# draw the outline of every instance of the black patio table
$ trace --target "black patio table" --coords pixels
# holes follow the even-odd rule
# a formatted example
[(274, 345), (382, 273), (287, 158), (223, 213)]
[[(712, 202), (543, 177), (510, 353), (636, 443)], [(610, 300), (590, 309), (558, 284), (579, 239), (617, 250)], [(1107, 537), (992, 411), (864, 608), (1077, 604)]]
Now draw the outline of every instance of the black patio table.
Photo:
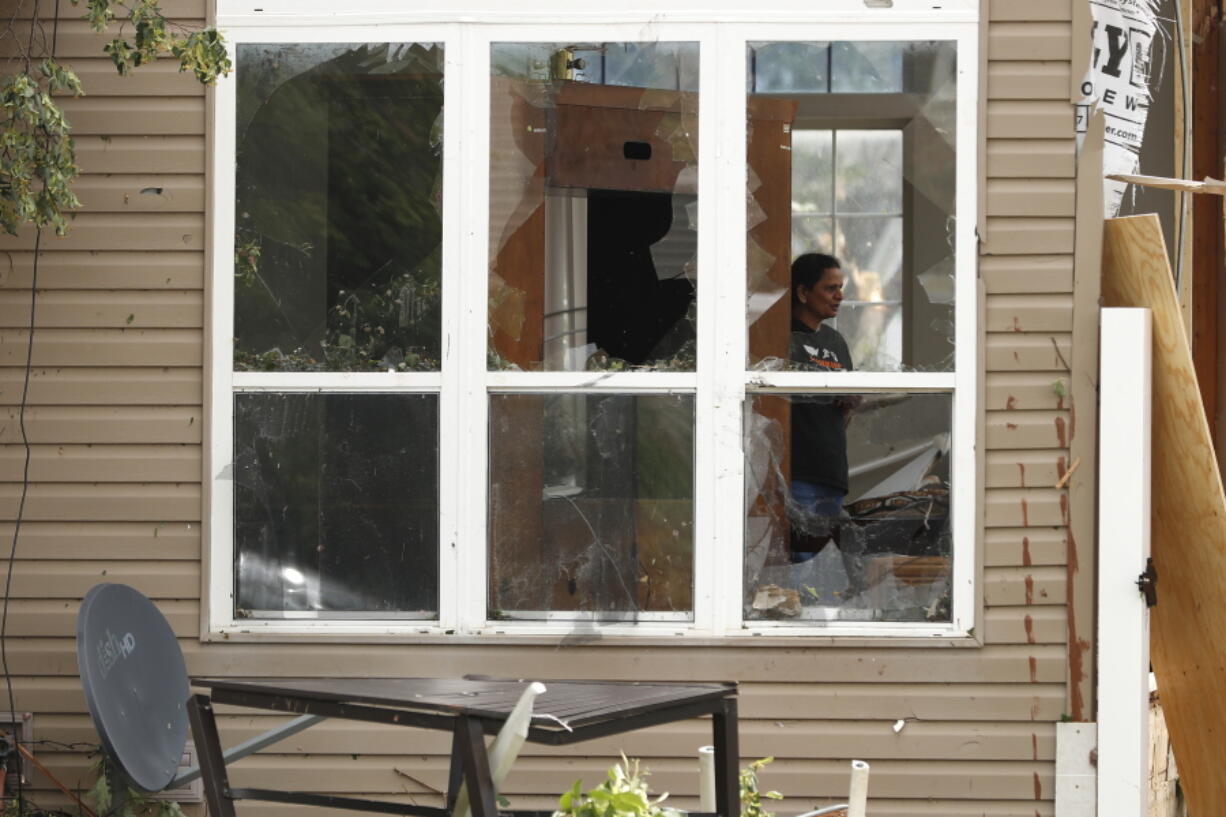
[[(473, 817), (495, 817), (499, 814), (483, 736), (497, 733), (530, 681), (468, 676), (460, 679), (224, 679), (194, 678), (193, 685), (211, 690), (211, 695), (195, 694), (188, 700), (188, 713), (200, 763), (210, 817), (235, 817), (233, 800), (248, 799), (426, 817), (450, 817), (461, 783), (466, 781)], [(214, 702), (275, 711), (450, 731), (454, 734), (445, 809), (348, 797), (230, 786), (212, 708)], [(552, 681), (541, 679), (548, 689), (536, 699), (527, 742), (564, 745), (689, 718), (711, 715), (715, 753), (716, 815), (691, 812), (694, 817), (734, 817), (739, 811), (736, 683), (676, 683), (654, 682)], [(503, 814), (536, 815), (549, 813), (504, 809)]]

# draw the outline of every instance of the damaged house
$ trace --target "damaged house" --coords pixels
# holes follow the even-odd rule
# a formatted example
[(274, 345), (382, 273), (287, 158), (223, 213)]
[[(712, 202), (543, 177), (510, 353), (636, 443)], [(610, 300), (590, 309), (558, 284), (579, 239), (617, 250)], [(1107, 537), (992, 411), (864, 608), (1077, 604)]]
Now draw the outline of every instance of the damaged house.
[[(34, 447), (11, 592), (8, 651), (16, 701), (35, 740), (94, 741), (78, 682), (72, 635), (79, 600), (98, 581), (127, 582), (154, 600), (174, 625), (193, 676), (460, 676), (740, 682), (741, 757), (775, 757), (763, 775), (788, 814), (846, 799), (848, 759), (871, 762), (870, 814), (1024, 816), (1056, 814), (1057, 723), (1095, 721), (1095, 444), (1101, 175), (1078, 182), (1077, 104), (1094, 37), (1088, 6), (1068, 0), (568, 3), (174, 0), (164, 8), (189, 25), (218, 24), (229, 44), (235, 70), (206, 92), (166, 61), (119, 78), (75, 8), (62, 8), (58, 48), (84, 78), (90, 96), (65, 101), (77, 137), (82, 207), (67, 238), (43, 238), (35, 326), (28, 325), (33, 234), (2, 238), (5, 531), (14, 533), (24, 456), (18, 424), (27, 343), (33, 330), (33, 366), (25, 424)], [(447, 739), (336, 721), (234, 766), (236, 782), (438, 805), (447, 783)], [(518, 808), (551, 808), (577, 777), (595, 784), (619, 750), (641, 758), (679, 806), (698, 805), (693, 755), (710, 730), (690, 721), (561, 750), (526, 749), (502, 793)], [(846, 344), (839, 353), (798, 343), (791, 262), (807, 252), (838, 257), (843, 290), (823, 324)], [(64, 781), (88, 781), (85, 754), (50, 743), (37, 756)], [(265, 731), (275, 717), (223, 709), (219, 724), (228, 743)], [(798, 499), (816, 464), (844, 475), (831, 506)]]

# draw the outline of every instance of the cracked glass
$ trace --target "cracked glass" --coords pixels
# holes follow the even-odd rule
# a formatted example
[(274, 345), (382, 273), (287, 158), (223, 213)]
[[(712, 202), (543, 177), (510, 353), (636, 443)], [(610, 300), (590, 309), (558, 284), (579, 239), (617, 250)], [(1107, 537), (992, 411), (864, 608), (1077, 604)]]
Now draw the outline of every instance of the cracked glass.
[(494, 394), (489, 403), (490, 480), (489, 485), (489, 615), (491, 619), (690, 620), (693, 614), (694, 404), (693, 395), (617, 394)]
[(490, 369), (536, 371), (694, 370), (697, 278), (698, 46), (693, 43), (583, 43), (495, 43), (491, 51), (489, 340), (488, 361)]
[(749, 369), (779, 370), (799, 367), (788, 351), (798, 299), (793, 290), (793, 261), (807, 253), (833, 257), (842, 274), (842, 299), (822, 322), (848, 343), (851, 368), (862, 371), (952, 371), (954, 363), (954, 266), (956, 99), (956, 46), (951, 42), (750, 43), (748, 51), (748, 130), (747, 317)]
[(417, 43), (332, 44), (328, 43), (242, 44), (237, 47), (234, 369), (240, 371), (430, 371), (439, 369), (443, 87), (443, 46)]
[(236, 618), (343, 617), (436, 618), (438, 603), (438, 398), (427, 394), (238, 393), (234, 401), (234, 518)]
[(758, 394), (745, 403), (746, 509), (743, 613), (746, 619), (803, 622), (839, 621), (948, 622), (951, 615), (950, 448), (952, 399), (948, 393), (818, 393), (802, 394)]

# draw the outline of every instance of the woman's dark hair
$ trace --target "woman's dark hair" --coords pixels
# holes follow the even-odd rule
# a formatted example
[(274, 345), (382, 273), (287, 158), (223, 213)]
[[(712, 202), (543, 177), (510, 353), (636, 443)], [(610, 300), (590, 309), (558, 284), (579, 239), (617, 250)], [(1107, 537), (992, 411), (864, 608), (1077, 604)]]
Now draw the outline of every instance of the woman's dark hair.
[(807, 253), (799, 256), (794, 260), (791, 266), (791, 296), (793, 304), (797, 302), (796, 289), (802, 286), (807, 289), (811, 288), (820, 281), (828, 269), (841, 269), (841, 264), (837, 258), (830, 255), (818, 253)]

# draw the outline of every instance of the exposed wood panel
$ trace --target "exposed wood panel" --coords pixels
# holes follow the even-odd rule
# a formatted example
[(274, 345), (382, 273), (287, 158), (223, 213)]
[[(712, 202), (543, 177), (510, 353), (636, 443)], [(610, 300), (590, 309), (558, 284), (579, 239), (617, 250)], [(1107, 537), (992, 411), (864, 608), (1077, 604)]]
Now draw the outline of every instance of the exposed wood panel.
[(1002, 372), (986, 374), (985, 410), (1059, 410), (1065, 408), (1068, 385), (1068, 377), (1048, 372)]
[(1162, 704), (1191, 814), (1218, 814), (1226, 812), (1226, 781), (1216, 764), (1226, 729), (1226, 699), (1220, 693), (1226, 678), (1226, 643), (1210, 634), (1222, 632), (1226, 619), (1221, 600), (1226, 592), (1226, 563), (1222, 558), (1221, 544), (1226, 537), (1226, 500), (1196, 379), (1157, 215), (1107, 219), (1103, 247), (1103, 303), (1108, 306), (1145, 307), (1153, 312), (1153, 393), (1152, 550), (1155, 569), (1170, 589), (1150, 612), (1152, 662), (1162, 694)]
[[(91, 520), (87, 522), (47, 522), (27, 521), (22, 523), (17, 556), (18, 560), (28, 559), (157, 560), (200, 560), (200, 529), (198, 524), (178, 522), (132, 523), (126, 522), (103, 522)], [(12, 543), (13, 523), (0, 521), (0, 540)]]
[[(35, 307), (37, 326), (60, 328), (200, 328), (203, 321), (203, 297), (199, 291), (178, 292), (165, 290), (136, 293), (132, 291), (111, 292), (101, 291), (52, 291), (40, 290)], [(0, 290), (0, 327), (19, 328), (29, 326), (30, 304), (29, 291)]]
[[(78, 520), (83, 521), (198, 521), (200, 517), (200, 490), (198, 484), (100, 484), (42, 483), (31, 485), (26, 497), (24, 518), (33, 521)], [(20, 493), (20, 484), (4, 483), (0, 485), (0, 519), (14, 520)]]
[(1069, 63), (1064, 61), (1041, 62), (1027, 61), (995, 61), (988, 64), (988, 96), (994, 100), (1015, 99), (1026, 99), (1030, 100), (1051, 99), (1067, 100), (1070, 77)]
[(100, 176), (95, 174), (81, 177), (74, 187), (84, 210), (93, 213), (162, 212), (203, 212), (205, 198), (203, 177), (199, 175), (132, 176), (128, 175), (116, 175)]
[[(1072, 106), (1063, 101), (1034, 101), (1001, 100), (988, 102), (988, 139), (1016, 139), (1055, 140), (1072, 138), (1074, 125)], [(989, 162), (991, 155), (989, 142)]]
[(1072, 324), (1072, 295), (1062, 294), (1037, 294), (993, 295), (988, 298), (984, 328), (989, 332), (1070, 332)]
[(990, 527), (1001, 527), (1058, 526), (1067, 524), (1064, 492), (1052, 489), (994, 489), (986, 493), (986, 524)]
[(204, 99), (198, 96), (126, 98), (85, 96), (73, 99), (64, 99), (61, 105), (73, 127), (75, 136), (113, 136), (198, 135), (204, 133), (205, 121)]
[[(164, 252), (79, 252), (47, 250), (42, 253), (39, 265), (39, 289), (117, 290), (128, 289), (142, 290), (155, 289), (187, 290), (203, 288), (204, 253)], [(32, 280), (32, 252), (11, 252), (0, 266), (0, 287), (28, 290)]]
[[(712, 649), (708, 646), (687, 647), (683, 638), (671, 638), (651, 647), (604, 644), (571, 647), (515, 645), (499, 642), (377, 649), (362, 643), (293, 644), (244, 642), (200, 643), (191, 639), (180, 640), (191, 675), (226, 677), (300, 677), (349, 675), (358, 667), (363, 678), (403, 677), (407, 666), (428, 667), (430, 676), (447, 677), (487, 671), (492, 667), (508, 677), (641, 678), (648, 671), (658, 680), (729, 679), (745, 682), (757, 681), (863, 685), (883, 683), (926, 684), (955, 681), (959, 684), (1062, 683), (1066, 653), (1059, 646), (1029, 646), (993, 645), (976, 650), (919, 648), (840, 648), (769, 650), (737, 645)], [(31, 638), (9, 645), (11, 672), (23, 675), (76, 675), (76, 664), (71, 641)], [(955, 685), (946, 690), (963, 699), (966, 693)], [(122, 569), (106, 575), (127, 575)]]
[(205, 156), (203, 136), (82, 136), (76, 140), (76, 154), (77, 162), (83, 173), (147, 173), (151, 174), (170, 173), (203, 173)]
[(1075, 174), (1075, 143), (1070, 134), (1057, 134), (1057, 138), (1043, 139), (1029, 139), (1009, 138), (1015, 136), (1004, 127), (1004, 132), (987, 141), (986, 152), (987, 173), (990, 178), (1073, 178)]
[(1058, 22), (1068, 21), (1071, 17), (1071, 5), (1074, 0), (989, 0), (988, 11), (988, 18), (992, 23), (1007, 22), (1045, 21)]
[(1066, 563), (1068, 544), (1066, 531), (1058, 527), (1004, 528), (990, 529), (985, 532), (985, 565), (992, 566), (1062, 565)]
[(987, 452), (986, 479), (988, 487), (1028, 488), (1051, 487), (1062, 477), (1067, 469), (1066, 451), (1062, 449), (1042, 450), (1004, 450)]
[(986, 422), (986, 448), (991, 449), (1042, 449), (1063, 448), (1067, 446), (1067, 437), (1070, 420), (1068, 412), (1054, 411), (988, 411)]
[(1063, 606), (1044, 607), (997, 607), (986, 610), (984, 620), (984, 636), (986, 643), (1064, 643), (1067, 638), (1067, 617)]
[[(202, 333), (198, 330), (160, 329), (41, 329), (36, 332), (33, 363), (37, 367), (155, 366), (182, 367), (200, 366), (202, 355)], [(24, 366), (28, 331), (9, 329), (0, 331), (0, 367)]]
[[(159, 562), (73, 561), (18, 561), (14, 563), (12, 599), (66, 599), (77, 604), (89, 589), (101, 582), (122, 582), (132, 586), (146, 595), (156, 599), (192, 599), (198, 597), (200, 580), (199, 565), (188, 561)], [(75, 661), (72, 640), (67, 639), (61, 642), (70, 652), (67, 657)], [(150, 496), (152, 502), (163, 498), (155, 493)]]
[(1073, 251), (1074, 235), (1074, 220), (1070, 218), (998, 218), (990, 217), (987, 222), (988, 233), (984, 251), (990, 254), (1021, 255), (1036, 253), (1067, 253)]
[[(28, 405), (48, 405), (200, 405), (202, 397), (202, 374), (200, 368), (172, 368), (166, 367), (118, 368), (38, 368), (31, 371)], [(19, 403), (23, 387), (24, 370), (16, 368), (1, 368), (0, 373), (0, 405), (15, 405)]]
[(987, 372), (1048, 371), (1067, 372), (1067, 360), (1070, 354), (1071, 337), (1067, 334), (1052, 334), (992, 333), (987, 336), (985, 351)]
[(988, 606), (1047, 605), (1062, 605), (1066, 600), (1066, 571), (1062, 565), (1048, 567), (992, 568), (985, 571), (985, 601)]
[(979, 270), (986, 291), (989, 295), (1035, 293), (1072, 293), (1073, 257), (1069, 255), (1030, 256), (985, 256), (980, 259)]
[(1074, 183), (1068, 179), (990, 179), (987, 186), (987, 212), (989, 216), (1037, 216), (1044, 217), (1065, 216), (1072, 217), (1075, 213)]
[[(44, 246), (50, 250), (142, 250), (199, 251), (203, 249), (204, 233), (204, 220), (201, 214), (144, 213), (136, 217), (120, 214), (100, 214), (81, 212), (73, 219), (72, 228), (66, 236), (44, 235)], [(15, 236), (0, 233), (0, 252), (11, 250), (32, 250), (34, 231), (25, 228)]]
[[(25, 415), (26, 432), (31, 443), (47, 444), (76, 443), (199, 443), (201, 439), (201, 411), (199, 407), (139, 406), (41, 406), (27, 408)], [(0, 408), (0, 443), (21, 442), (16, 406)]]
[(993, 22), (989, 29), (988, 53), (991, 60), (1043, 60), (1068, 61), (1071, 56), (1071, 25), (1064, 21), (1038, 22), (1001, 22)]
[[(188, 482), (199, 480), (202, 472), (201, 451), (198, 445), (141, 445), (36, 445), (31, 448), (30, 479), (36, 482)], [(19, 445), (0, 445), (0, 481), (16, 482), (21, 480), (25, 450)]]

